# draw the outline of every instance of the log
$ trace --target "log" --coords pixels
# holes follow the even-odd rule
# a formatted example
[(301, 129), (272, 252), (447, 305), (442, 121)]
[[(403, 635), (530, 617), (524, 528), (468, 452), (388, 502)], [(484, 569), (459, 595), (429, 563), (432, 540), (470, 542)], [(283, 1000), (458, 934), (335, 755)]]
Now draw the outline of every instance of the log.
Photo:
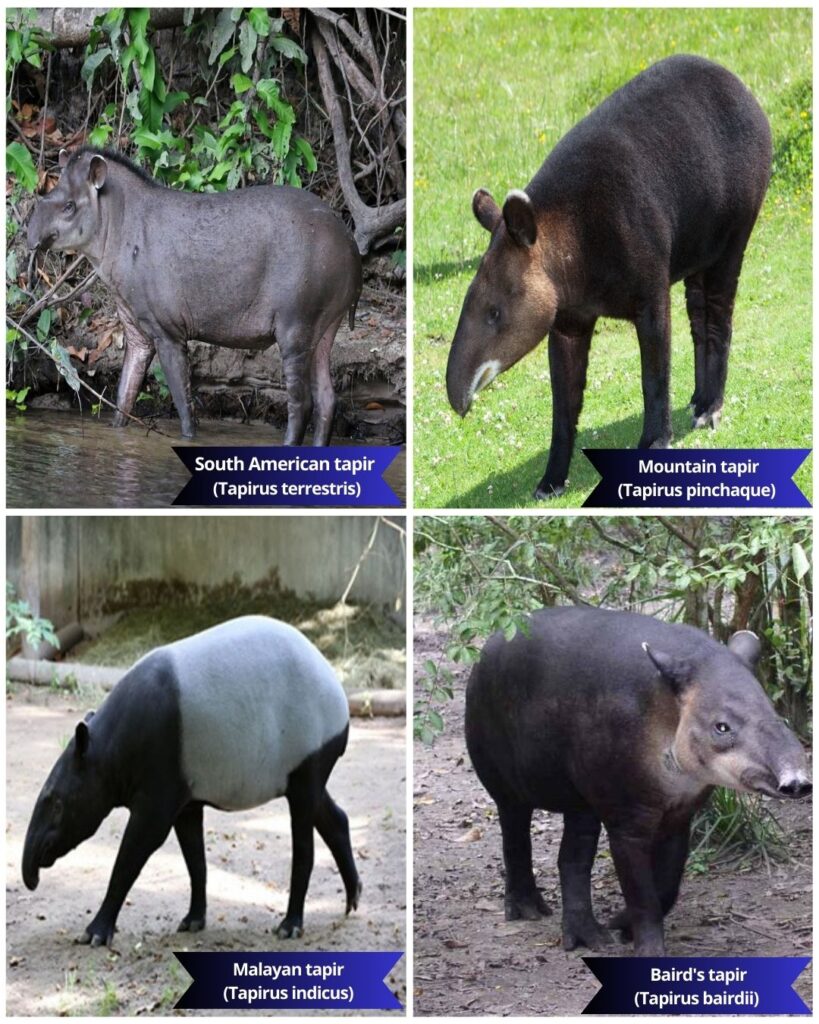
[[(56, 48), (71, 48), (84, 45), (88, 43), (93, 22), (95, 18), (108, 12), (111, 8), (82, 8), (61, 7), (57, 8), (40, 8), (35, 10), (33, 24), (47, 34), (49, 40)], [(151, 29), (158, 30), (181, 26), (184, 18), (184, 8), (159, 8), (151, 9), (150, 22)]]

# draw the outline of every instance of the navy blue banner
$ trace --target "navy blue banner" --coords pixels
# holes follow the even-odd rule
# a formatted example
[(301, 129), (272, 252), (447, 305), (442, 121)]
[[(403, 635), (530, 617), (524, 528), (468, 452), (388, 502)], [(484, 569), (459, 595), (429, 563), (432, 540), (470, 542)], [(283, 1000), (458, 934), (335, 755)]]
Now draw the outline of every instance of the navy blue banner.
[(402, 449), (393, 446), (325, 447), (192, 447), (174, 447), (175, 452), (193, 476), (174, 500), (173, 505), (217, 506), (360, 507), (399, 507), (401, 503), (382, 475)]
[(602, 478), (584, 503), (584, 507), (631, 508), (683, 507), (692, 508), (810, 508), (810, 503), (791, 478), (810, 453), (809, 449), (619, 450), (584, 448), (583, 452)]
[(793, 983), (811, 960), (807, 957), (700, 957), (688, 958), (666, 957), (583, 957), (584, 962), (603, 985), (582, 1012), (586, 1014), (660, 1014), (664, 1015), (767, 1014), (810, 1014), (810, 1009), (792, 989)]
[(175, 1009), (228, 1009), (232, 1010), (267, 1009), (403, 1009), (401, 1004), (382, 980), (403, 954), (399, 952), (338, 952), (272, 953), (178, 952), (174, 954), (194, 980), (176, 1004)]

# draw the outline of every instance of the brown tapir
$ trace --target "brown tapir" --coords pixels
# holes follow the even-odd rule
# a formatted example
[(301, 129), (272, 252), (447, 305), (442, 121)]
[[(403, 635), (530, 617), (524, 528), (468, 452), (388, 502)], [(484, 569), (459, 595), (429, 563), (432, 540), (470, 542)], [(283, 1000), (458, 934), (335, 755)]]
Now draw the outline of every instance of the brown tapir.
[(629, 320), (636, 326), (641, 355), (644, 422), (639, 448), (668, 447), (672, 438), (669, 398), (670, 350), (670, 285), (684, 279), (695, 356), (695, 387), (691, 401), (694, 427), (717, 426), (722, 409), (732, 328), (733, 306), (745, 248), (765, 195), (771, 171), (772, 145), (768, 119), (749, 90), (727, 69), (697, 56), (674, 55), (655, 64), (608, 97), (560, 141), (524, 191), (511, 191), (501, 209), (486, 190), (478, 189), (471, 200), (474, 215), (492, 238), (467, 293), (447, 364), (447, 393), (453, 409), (465, 416), (476, 393), (533, 349), (548, 333), (553, 412), (552, 442), (547, 468), (534, 496), (544, 499), (564, 491), (581, 408), (591, 339), (598, 316)]
[(467, 684), (465, 725), (467, 745), (476, 773), (498, 806), (506, 874), (505, 917), (533, 919), (549, 913), (533, 876), (530, 825), (535, 807), (563, 814), (564, 828), (558, 859), (563, 908), (563, 948), (597, 947), (611, 938), (593, 915), (589, 877), (603, 823), (626, 905), (608, 925), (633, 937), (636, 955), (664, 955), (663, 920), (676, 901), (688, 849), (691, 819), (716, 785), (782, 798), (799, 798), (812, 792), (803, 746), (776, 712), (753, 673), (761, 648), (754, 633), (736, 632), (725, 647), (693, 627), (662, 622), (648, 616), (583, 607), (562, 607), (533, 612), (527, 630), (507, 642), (502, 631), (489, 638)]
[(221, 193), (194, 194), (160, 186), (118, 153), (85, 147), (73, 153), (60, 152), (61, 177), (57, 186), (37, 204), (28, 228), (28, 247), (82, 252), (114, 293), (127, 347), (118, 391), (116, 425), (125, 425), (155, 352), (160, 360), (179, 418), (183, 437), (195, 437), (187, 341), (193, 339), (233, 348), (265, 349), (277, 341), (282, 355), (288, 410), (285, 445), (301, 445), (314, 409), (314, 445), (328, 444), (336, 402), (330, 372), (330, 354), (337, 330), (346, 315), (351, 327), (362, 284), (361, 259), (350, 231), (323, 201), (306, 191), (286, 186), (263, 185)]

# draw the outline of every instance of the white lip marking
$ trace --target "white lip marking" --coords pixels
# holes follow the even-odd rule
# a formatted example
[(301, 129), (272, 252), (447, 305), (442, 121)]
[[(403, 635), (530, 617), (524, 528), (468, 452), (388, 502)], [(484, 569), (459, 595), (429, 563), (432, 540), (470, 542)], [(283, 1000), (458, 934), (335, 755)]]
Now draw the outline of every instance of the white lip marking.
[(473, 377), (468, 394), (468, 404), (470, 404), (477, 393), (488, 385), (501, 372), (501, 362), (495, 359), (486, 361), (479, 366)]

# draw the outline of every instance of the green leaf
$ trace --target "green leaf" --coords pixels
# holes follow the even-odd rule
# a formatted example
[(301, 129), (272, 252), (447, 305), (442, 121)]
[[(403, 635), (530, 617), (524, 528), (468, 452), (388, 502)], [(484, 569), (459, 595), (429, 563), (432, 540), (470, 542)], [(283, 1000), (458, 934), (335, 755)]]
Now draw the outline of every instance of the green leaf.
[(181, 104), (188, 101), (190, 97), (188, 93), (183, 90), (167, 94), (163, 106), (163, 110), (165, 114), (170, 114)]
[(14, 141), (6, 147), (6, 164), (7, 172), (14, 175), (23, 188), (32, 192), (36, 189), (38, 182), (37, 172), (30, 153), (21, 142)]
[(242, 22), (239, 34), (239, 48), (242, 58), (241, 63), (242, 71), (247, 73), (252, 65), (258, 36), (250, 22), (246, 20)]
[(128, 20), (131, 28), (134, 35), (138, 36), (145, 37), (150, 17), (150, 8), (130, 8), (128, 11)]
[(120, 28), (124, 14), (124, 8), (114, 8), (106, 13), (102, 21), (103, 28), (109, 32)]
[(270, 40), (273, 48), (284, 56), (290, 59), (295, 59), (306, 65), (307, 61), (307, 56), (304, 50), (295, 42), (284, 36), (277, 36)]
[(43, 309), (41, 312), (37, 322), (36, 329), (37, 336), (40, 341), (45, 341), (49, 334), (53, 316), (51, 309)]
[(143, 127), (136, 130), (133, 134), (132, 139), (135, 144), (142, 148), (154, 150), (158, 150), (162, 149), (163, 141), (159, 134)]
[(143, 89), (139, 96), (139, 108), (145, 125), (152, 130), (157, 130), (161, 128), (163, 117), (163, 102), (153, 93)]
[(9, 251), (7, 255), (6, 264), (6, 274), (7, 278), (13, 281), (17, 278), (17, 254), (13, 251)]
[(185, 8), (183, 16), (183, 23), (185, 27), (189, 27), (193, 21), (193, 17), (195, 9), (193, 8)]
[(113, 131), (113, 127), (106, 125), (99, 125), (90, 131), (88, 138), (91, 145), (103, 148), (107, 143), (109, 138)]
[(7, 56), (13, 64), (17, 64), (21, 62), (23, 58), (22, 37), (20, 32), (15, 30), (7, 31), (6, 38)]
[(133, 120), (137, 125), (142, 122), (143, 116), (139, 106), (140, 94), (139, 90), (133, 89), (128, 95), (125, 102), (125, 105)]
[(268, 139), (272, 139), (272, 127), (269, 122), (267, 115), (263, 109), (259, 108), (253, 110), (253, 117), (255, 122), (259, 129)]
[(231, 39), (235, 30), (235, 25), (229, 8), (224, 8), (219, 11), (216, 23), (212, 31), (211, 46), (207, 64), (212, 65)]
[(221, 55), (219, 58), (219, 63), (220, 67), (229, 61), (237, 52), (235, 47), (231, 47), (223, 53)]
[(249, 22), (258, 35), (265, 37), (269, 34), (271, 27), (271, 23), (270, 18), (266, 10), (262, 8), (255, 8), (248, 11), (247, 16)]
[(7, 338), (6, 336), (7, 345), (13, 344), (15, 342), (20, 338), (20, 333), (18, 330), (11, 328), (7, 328)]
[(142, 79), (142, 87), (153, 93), (156, 73), (156, 63), (154, 54), (152, 50), (148, 50), (146, 56), (144, 57), (140, 67), (140, 72)]
[(210, 172), (208, 176), (210, 181), (220, 181), (229, 171), (233, 165), (231, 161), (219, 161)]
[(250, 78), (248, 78), (245, 74), (237, 73), (231, 76), (230, 83), (237, 95), (240, 95), (250, 89), (251, 89), (253, 84)]
[(797, 581), (801, 581), (810, 569), (810, 562), (801, 544), (797, 542), (792, 545), (792, 559)]
[(293, 141), (293, 145), (303, 158), (305, 167), (308, 173), (315, 173), (317, 169), (317, 161), (311, 146), (308, 140), (298, 135)]

